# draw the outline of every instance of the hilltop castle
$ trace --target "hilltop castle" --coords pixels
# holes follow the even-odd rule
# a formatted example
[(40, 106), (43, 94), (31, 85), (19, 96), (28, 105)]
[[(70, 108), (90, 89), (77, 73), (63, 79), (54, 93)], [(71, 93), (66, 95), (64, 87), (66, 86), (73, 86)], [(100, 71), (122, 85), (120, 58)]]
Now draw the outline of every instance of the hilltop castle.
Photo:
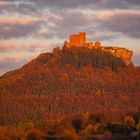
[(66, 41), (65, 40), (64, 47), (68, 48), (75, 47), (79, 48), (77, 47), (86, 47), (91, 49), (94, 48), (99, 48), (100, 46), (101, 50), (102, 50), (111, 54), (117, 57), (122, 59), (127, 66), (129, 65), (133, 65), (132, 60), (131, 62), (131, 58), (133, 54), (133, 52), (127, 49), (118, 47), (108, 46), (101, 46), (101, 43), (98, 41), (94, 43), (92, 42), (86, 42), (86, 33), (84, 32), (80, 32), (79, 34), (75, 35), (71, 35), (69, 41), (70, 42)]
[(66, 40), (65, 45), (66, 48), (75, 47), (89, 47), (87, 48), (99, 47), (101, 45), (100, 42), (95, 42), (95, 46), (93, 43), (94, 42), (86, 42), (86, 33), (85, 32), (81, 32), (78, 34), (74, 35), (70, 35), (70, 40), (69, 38), (70, 42), (67, 42)]

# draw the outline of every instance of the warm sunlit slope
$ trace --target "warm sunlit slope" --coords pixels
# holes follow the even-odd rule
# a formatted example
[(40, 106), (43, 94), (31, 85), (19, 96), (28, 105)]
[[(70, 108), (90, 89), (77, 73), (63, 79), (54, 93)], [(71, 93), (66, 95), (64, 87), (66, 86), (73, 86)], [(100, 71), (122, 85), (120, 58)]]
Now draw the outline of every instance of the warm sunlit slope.
[(45, 53), (40, 55), (19, 69), (8, 73), (0, 77), (0, 117), (0, 121), (3, 121), (3, 123), (17, 123), (21, 121), (32, 120), (36, 120), (44, 118), (48, 116), (48, 114), (61, 115), (59, 116), (74, 113), (87, 111), (92, 112), (100, 112), (117, 111), (125, 113), (130, 110), (135, 111), (139, 109), (140, 93), (140, 70), (132, 66), (127, 66), (122, 59), (117, 57), (110, 53), (105, 51), (100, 48), (95, 48), (91, 49), (87, 48), (77, 48), (74, 47), (70, 48), (64, 48), (60, 50), (59, 48), (55, 48), (52, 53)]

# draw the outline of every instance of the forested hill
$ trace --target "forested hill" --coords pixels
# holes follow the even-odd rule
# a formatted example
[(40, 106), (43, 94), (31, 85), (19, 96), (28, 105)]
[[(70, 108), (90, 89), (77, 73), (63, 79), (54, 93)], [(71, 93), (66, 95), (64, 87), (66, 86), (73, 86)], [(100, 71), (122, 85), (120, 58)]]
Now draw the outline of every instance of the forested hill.
[(64, 49), (54, 48), (53, 53), (49, 53), (49, 52), (41, 54), (36, 58), (31, 61), (18, 70), (13, 71), (1, 76), (0, 81), (0, 93), (3, 94), (11, 93), (18, 94), (50, 94), (54, 94), (59, 92), (77, 94), (81, 93), (86, 94), (97, 91), (105, 91), (114, 93), (129, 92), (136, 92), (140, 91), (140, 70), (132, 66), (127, 66), (121, 58), (117, 57), (110, 53), (105, 51), (101, 48), (95, 48), (91, 49), (82, 47), (76, 48), (77, 47), (67, 48), (62, 48)]
[[(0, 77), (0, 124), (12, 124), (29, 121), (34, 121), (47, 118), (49, 120), (49, 116), (57, 118), (62, 117), (66, 115), (81, 112), (97, 113), (100, 112), (107, 114), (109, 114), (113, 117), (119, 117), (123, 114), (125, 114), (129, 111), (133, 112), (138, 110), (140, 107), (139, 100), (140, 102), (140, 69), (132, 66), (127, 66), (121, 58), (116, 57), (100, 48), (95, 48), (91, 49), (87, 48), (74, 48), (76, 47), (68, 48), (62, 48), (64, 49), (55, 48), (52, 53), (47, 52), (39, 55), (39, 56), (23, 66), (23, 67), (17, 70), (9, 72), (4, 75)], [(119, 116), (113, 115), (119, 112)]]

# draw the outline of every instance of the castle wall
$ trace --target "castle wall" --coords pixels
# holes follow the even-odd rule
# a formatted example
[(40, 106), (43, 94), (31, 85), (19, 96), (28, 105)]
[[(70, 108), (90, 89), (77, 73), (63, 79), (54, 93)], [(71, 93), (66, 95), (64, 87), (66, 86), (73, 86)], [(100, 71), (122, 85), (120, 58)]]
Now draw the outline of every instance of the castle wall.
[(74, 35), (70, 36), (70, 45), (73, 46), (78, 47), (80, 44), (80, 36), (78, 35)]
[(79, 35), (80, 39), (79, 37), (79, 46), (83, 46), (81, 47), (85, 46), (86, 42), (86, 33), (84, 32), (80, 32)]
[(86, 33), (84, 32), (80, 32), (79, 34), (75, 35), (71, 35), (69, 40), (70, 40), (69, 44), (68, 42), (65, 42), (65, 46), (68, 48), (73, 46), (76, 47), (84, 47), (93, 48), (94, 47), (93, 42), (88, 42), (90, 43), (86, 42)]
[(73, 46), (77, 47), (81, 47), (85, 46), (86, 42), (86, 33), (85, 32), (81, 32), (77, 35), (71, 35), (70, 38), (70, 45)]

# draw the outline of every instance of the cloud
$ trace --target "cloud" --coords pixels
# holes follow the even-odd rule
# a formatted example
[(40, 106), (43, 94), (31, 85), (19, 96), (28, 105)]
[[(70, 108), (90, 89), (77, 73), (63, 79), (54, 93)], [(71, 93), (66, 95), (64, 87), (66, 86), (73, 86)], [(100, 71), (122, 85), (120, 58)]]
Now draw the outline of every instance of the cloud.
[(57, 37), (63, 39), (64, 39), (69, 35), (73, 33), (74, 33), (78, 32), (83, 31), (93, 23), (93, 17), (92, 17), (89, 15), (85, 14), (81, 12), (77, 12), (69, 10), (70, 11), (54, 14), (55, 13), (50, 13), (53, 15), (50, 19), (50, 17), (46, 15), (47, 20), (48, 18), (48, 22), (49, 24), (45, 27), (47, 28), (43, 27), (42, 29), (38, 30), (37, 35), (44, 36), (42, 37), (49, 38)]
[(111, 11), (106, 11), (108, 12), (103, 11), (97, 16), (97, 20), (99, 27), (100, 28), (104, 30), (113, 32), (122, 33), (124, 35), (134, 38), (140, 38), (140, 12), (128, 10), (129, 11), (125, 10), (117, 10), (113, 12)]
[(32, 15), (36, 15), (34, 14), (39, 13), (39, 9), (41, 8), (36, 7), (38, 6), (34, 4), (34, 2), (27, 1), (17, 0), (11, 0), (13, 1), (9, 0), (2, 0), (4, 1), (0, 1), (0, 12), (3, 13), (17, 13), (25, 15), (30, 15), (28, 14)]
[(111, 9), (109, 8), (113, 9), (115, 8), (119, 9), (122, 9), (139, 8), (140, 4), (140, 1), (138, 0), (117, 0), (119, 1), (113, 0), (60, 0), (62, 1), (58, 0), (30, 0), (35, 3), (41, 7), (43, 6), (44, 7), (53, 7), (53, 8), (61, 10), (61, 9), (76, 8), (93, 8), (97, 10), (98, 9)]
[(16, 37), (16, 38), (19, 37), (24, 37), (30, 35), (31, 35), (38, 30), (43, 23), (43, 21), (38, 19), (26, 17), (13, 17), (15, 18), (8, 17), (4, 18), (6, 17), (0, 19), (0, 38), (4, 38), (4, 39)]
[(14, 5), (10, 2), (6, 1), (0, 1), (0, 11), (6, 11), (4, 10), (9, 9)]
[(33, 44), (33, 42), (24, 41), (24, 39), (22, 40), (17, 40), (17, 43), (16, 40), (0, 40), (0, 51), (1, 53), (8, 52), (21, 52), (23, 51), (34, 52), (38, 49), (36, 48), (42, 47), (43, 42), (36, 41), (35, 40)]
[(8, 24), (13, 25), (17, 24), (24, 25), (33, 24), (40, 21), (38, 18), (26, 17), (20, 17), (16, 16), (18, 17), (4, 17), (0, 19), (0, 23), (3, 24)]
[[(63, 13), (63, 16), (59, 13), (55, 15), (54, 13), (53, 16), (54, 18), (49, 19), (48, 16), (46, 16), (49, 20), (48, 21), (53, 24), (47, 28), (47, 26), (42, 28), (43, 29), (38, 30), (37, 34), (44, 37), (48, 38), (52, 38), (55, 36), (64, 39), (70, 35), (81, 31), (86, 31), (89, 36), (89, 40), (91, 37), (95, 40), (109, 40), (115, 38), (119, 35), (125, 35), (138, 38), (139, 36), (139, 30), (138, 25), (139, 27), (139, 21), (138, 16), (139, 18), (139, 14), (137, 11), (133, 10), (116, 10), (112, 12), (112, 11), (107, 10), (98, 12), (94, 15), (90, 13), (86, 13), (86, 14), (81, 11), (76, 12), (74, 11), (68, 10), (67, 13)], [(114, 19), (119, 18), (120, 22), (119, 23)]]
[(0, 50), (1, 54), (3, 52), (8, 52), (12, 50), (15, 46), (15, 43), (11, 41), (0, 40)]
[[(13, 67), (13, 66), (17, 66), (15, 64), (18, 64), (21, 63), (22, 61), (25, 61), (25, 59), (19, 57), (6, 57), (6, 58), (2, 58), (2, 59), (0, 59), (0, 69), (4, 68), (4, 67)], [(14, 64), (14, 65), (13, 64)]]
[(136, 50), (134, 50), (134, 53), (132, 59), (134, 63), (135, 66), (140, 66), (140, 48), (136, 48)]
[[(72, 8), (79, 7), (84, 5), (88, 5), (88, 4), (92, 3), (91, 0), (85, 0), (87, 1), (83, 0), (70, 0), (72, 1), (68, 0), (60, 0), (62, 1), (56, 0), (43, 0), (37, 1), (39, 0), (32, 0), (30, 1), (34, 2), (41, 7), (41, 6), (45, 7), (43, 6), (48, 7), (62, 8), (66, 9), (64, 8)], [(98, 2), (103, 0), (93, 0), (93, 3)]]
[(140, 1), (138, 0), (116, 0), (118, 1), (114, 0), (101, 0), (103, 1), (97, 4), (99, 5), (96, 5), (98, 9), (107, 9), (105, 10), (110, 9), (139, 9), (140, 3)]
[(88, 38), (90, 41), (95, 41), (93, 42), (98, 41), (107, 41), (115, 39), (113, 38), (117, 39), (120, 35), (119, 33), (105, 32), (104, 32), (100, 30), (101, 31), (95, 31), (95, 32), (90, 34)]
[(140, 66), (140, 54), (137, 54), (133, 56), (133, 61), (135, 66)]
[(64, 11), (70, 9), (88, 9), (95, 10), (119, 9), (139, 9), (140, 5), (140, 1), (138, 0), (100, 0), (2, 0), (4, 1), (0, 1), (0, 11), (3, 12), (13, 12), (20, 13), (28, 15), (28, 14), (35, 15), (39, 14), (42, 10), (46, 9), (50, 9), (50, 10), (59, 12), (60, 11)]
[(28, 38), (14, 39), (6, 39), (0, 40), (0, 56), (1, 54), (10, 53), (14, 53), (18, 55), (28, 53), (26, 54), (30, 54), (30, 55), (34, 53), (45, 51), (50, 51), (55, 47), (61, 43), (58, 43), (62, 41), (58, 40), (56, 41), (52, 40), (48, 40), (41, 38), (35, 38), (30, 37), (30, 38), (26, 39)]
[[(88, 10), (84, 12), (80, 10), (75, 11), (71, 10), (67, 10), (67, 12), (62, 11), (58, 13), (55, 13), (51, 12), (48, 14), (46, 14), (46, 19), (48, 19), (48, 25), (37, 31), (37, 35), (48, 38), (52, 38), (55, 36), (65, 39), (67, 35), (81, 31), (85, 31), (90, 35), (92, 35), (98, 32), (102, 33), (101, 37), (99, 38), (104, 39), (111, 39), (118, 35), (122, 35), (134, 38), (139, 38), (140, 36), (140, 25), (139, 27), (140, 19), (140, 12), (136, 10), (130, 10), (126, 9), (124, 10), (110, 10), (88, 11)], [(108, 37), (103, 36), (106, 34), (107, 36)], [(108, 31), (110, 35), (108, 35)], [(43, 30), (46, 29), (48, 30)]]
[[(12, 0), (7, 0), (0, 3), (1, 7), (4, 9), (15, 9), (16, 13), (17, 11), (24, 11), (20, 13), (35, 15), (33, 16), (40, 17), (41, 21), (31, 22), (27, 24), (23, 24), (23, 22), (26, 22), (26, 18), (18, 21), (18, 23), (11, 19), (8, 19), (16, 23), (12, 24), (6, 23), (6, 18), (4, 23), (0, 21), (0, 31), (1, 33), (0, 38), (10, 38), (11, 36), (16, 37), (21, 37), (35, 35), (39, 37), (52, 38), (57, 37), (61, 38), (65, 38), (69, 34), (83, 30), (84, 31), (91, 32), (88, 30), (92, 30), (92, 33), (97, 32), (94, 30), (100, 30), (100, 29), (117, 33), (122, 33), (128, 36), (133, 37), (139, 38), (140, 34), (138, 28), (139, 19), (139, 15), (136, 15), (137, 11), (139, 14), (137, 6), (140, 6), (140, 0), (123, 0), (119, 1), (113, 0), (71, 0), (72, 1), (66, 0), (29, 0), (16, 0), (10, 1)], [(135, 13), (125, 13), (123, 9), (127, 11), (136, 10)], [(95, 15), (103, 13), (100, 17), (97, 21)], [(116, 12), (115, 13), (116, 9), (122, 9), (116, 11), (120, 11), (123, 13)], [(110, 12), (104, 12), (110, 9)], [(90, 14), (89, 15), (88, 10), (90, 10)], [(94, 23), (94, 26), (90, 25)], [(92, 15), (94, 17), (91, 19)], [(116, 22), (118, 20), (121, 22)], [(131, 31), (132, 28), (132, 33)]]
[(6, 58), (1, 58), (0, 61), (0, 75), (1, 75), (8, 71), (16, 69), (20, 67), (26, 62), (27, 62), (28, 59), (27, 58), (15, 57), (4, 57)]

